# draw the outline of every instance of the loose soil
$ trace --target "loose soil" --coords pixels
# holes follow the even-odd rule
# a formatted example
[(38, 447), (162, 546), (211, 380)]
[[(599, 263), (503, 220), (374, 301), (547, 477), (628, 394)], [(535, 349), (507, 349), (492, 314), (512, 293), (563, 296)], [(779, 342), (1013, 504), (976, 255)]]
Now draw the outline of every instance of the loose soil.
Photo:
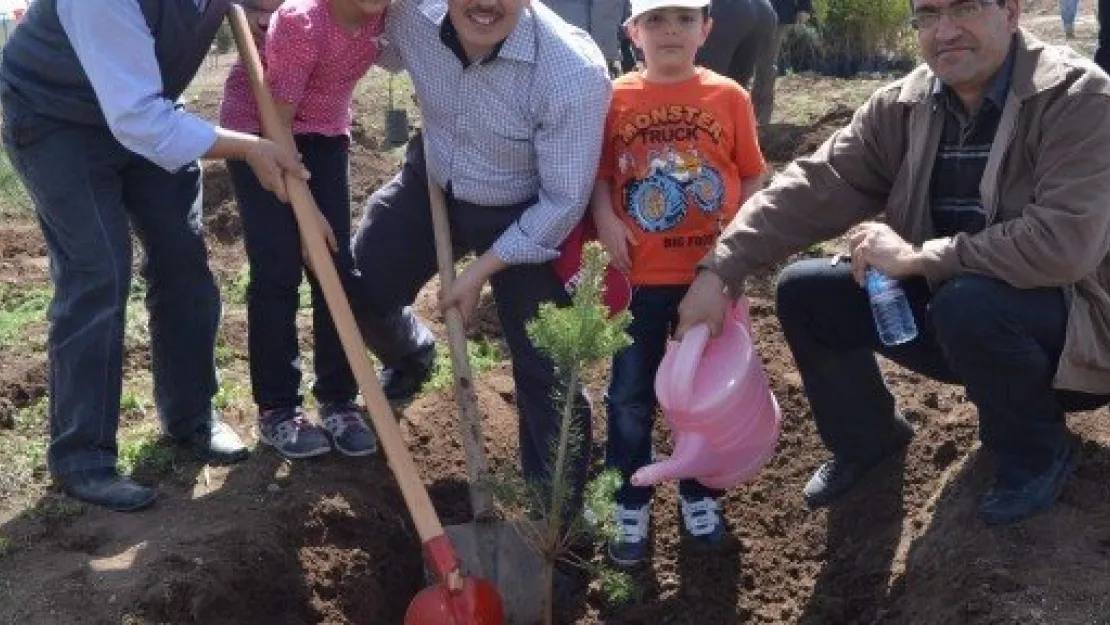
[[(582, 624), (878, 623), (1063, 624), (1110, 623), (1110, 436), (1105, 411), (1074, 415), (1070, 422), (1083, 441), (1083, 461), (1054, 509), (1015, 527), (988, 528), (974, 516), (977, 499), (988, 485), (992, 459), (978, 449), (975, 413), (960, 388), (938, 384), (884, 362), (887, 378), (918, 435), (903, 455), (886, 462), (842, 503), (830, 510), (806, 511), (798, 493), (824, 456), (798, 376), (774, 315), (773, 271), (753, 280), (750, 296), (758, 348), (785, 416), (779, 452), (757, 480), (731, 491), (723, 504), (731, 534), (716, 553), (699, 553), (681, 539), (675, 488), (663, 485), (655, 498), (651, 561), (634, 575), (640, 598), (620, 607), (608, 606), (597, 582), (560, 607), (559, 622)], [(76, 506), (49, 488), (6, 494), (0, 514), (0, 624), (400, 624), (407, 602), (423, 584), (419, 542), (382, 456), (359, 460), (334, 456), (289, 465), (260, 447), (249, 461), (232, 468), (207, 467), (176, 451), (172, 470), (137, 475), (160, 489), (159, 505), (142, 514), (124, 515)], [(402, 429), (445, 525), (469, 520), (463, 456), (451, 392), (436, 390), (397, 410)], [(213, 267), (226, 289), (243, 266), (241, 232), (223, 165), (210, 165), (207, 174), (205, 207)], [(516, 416), (511, 372), (504, 365), (479, 375), (478, 392), (494, 469), (511, 471), (516, 465)], [(6, 348), (0, 354), (0, 415), (32, 405), (46, 394), (47, 363), (41, 350)], [(41, 286), (48, 282), (44, 247), (34, 223), (27, 221), (0, 228), (0, 283)], [(397, 168), (399, 154), (378, 149), (381, 126), (367, 116), (356, 133), (351, 155), (356, 207)], [(812, 149), (851, 115), (851, 108), (833, 105), (806, 125), (771, 127), (762, 142), (777, 165)], [(234, 355), (226, 375), (243, 375), (247, 329), (241, 307), (228, 307), (222, 332)], [(252, 442), (257, 438), (248, 401), (224, 412)], [(802, 97), (819, 86), (811, 78), (784, 79), (779, 100)], [(473, 334), (499, 340), (490, 302), (485, 301)], [(421, 294), (416, 306), (441, 330), (432, 285)], [(212, 114), (214, 86), (201, 92), (195, 105)], [(605, 421), (599, 413), (595, 429), (594, 457), (600, 457)], [(592, 394), (599, 398), (605, 372), (601, 367), (591, 377)], [(41, 343), (45, 322), (30, 325), (27, 340)], [(145, 368), (145, 358), (131, 354), (128, 371)], [(667, 435), (660, 427), (657, 440), (665, 452)]]

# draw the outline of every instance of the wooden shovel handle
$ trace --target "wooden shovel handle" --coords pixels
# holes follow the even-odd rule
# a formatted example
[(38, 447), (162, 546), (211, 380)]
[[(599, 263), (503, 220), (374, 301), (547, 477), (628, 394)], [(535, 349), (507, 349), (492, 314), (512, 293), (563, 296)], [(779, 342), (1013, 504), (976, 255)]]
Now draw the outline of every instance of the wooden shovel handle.
[[(309, 261), (309, 265), (319, 283), (332, 316), (342, 345), (368, 409), (390, 467), (395, 477), (421, 540), (425, 543), (444, 534), (442, 526), (394, 419), (392, 409), (384, 395), (374, 370), (322, 233), (315, 218), (318, 209), (307, 183), (295, 175), (287, 172), (284, 180)], [(260, 112), (264, 137), (295, 151), (296, 147), (291, 131), (280, 119), (265, 80), (260, 59), (243, 10), (233, 3), (229, 10), (229, 21)]]
[[(472, 511), (475, 518), (481, 520), (490, 518), (493, 513), (493, 500), (487, 484), (488, 462), (484, 448), (484, 436), (467, 348), (466, 337), (461, 313), (455, 306), (445, 311), (445, 316), (456, 398), (460, 411), (461, 434), (467, 466)], [(429, 171), (427, 178), (442, 298), (449, 294), (455, 278), (454, 259), (449, 224), (444, 193)], [(425, 152), (428, 146), (425, 135)]]

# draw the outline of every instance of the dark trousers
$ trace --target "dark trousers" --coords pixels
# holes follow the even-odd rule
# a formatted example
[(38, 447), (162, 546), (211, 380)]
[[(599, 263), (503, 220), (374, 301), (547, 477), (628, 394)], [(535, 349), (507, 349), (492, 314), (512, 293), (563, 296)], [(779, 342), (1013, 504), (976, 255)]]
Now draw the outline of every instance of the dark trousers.
[(919, 338), (898, 347), (884, 347), (878, 340), (866, 294), (853, 279), (847, 262), (832, 267), (827, 259), (809, 259), (792, 264), (780, 275), (777, 295), (779, 320), (797, 364), (823, 442), (837, 456), (852, 459), (869, 459), (881, 454), (903, 425), (896, 413), (895, 401), (880, 372), (875, 357), (876, 351), (909, 369), (936, 380), (963, 385), (979, 413), (981, 442), (998, 455), (999, 477), (1043, 472), (1066, 441), (1065, 411), (1101, 407), (1110, 397), (1052, 390), (1052, 381), (1064, 342), (1067, 310), (1063, 292), (1057, 288), (1017, 289), (995, 279), (970, 274), (953, 277), (932, 294), (922, 278), (903, 282), (919, 329)]
[[(633, 319), (627, 331), (634, 342), (614, 356), (606, 400), (608, 419), (608, 437), (606, 447), (606, 466), (621, 470), (623, 483), (616, 495), (617, 502), (625, 506), (640, 507), (649, 502), (654, 488), (632, 486), (629, 481), (632, 474), (652, 461), (652, 429), (658, 404), (654, 383), (656, 373), (664, 355), (667, 341), (677, 321), (677, 307), (687, 290), (687, 286), (650, 286), (637, 288), (632, 296), (629, 310)], [(679, 482), (680, 495), (689, 500), (720, 496), (723, 492), (705, 487), (695, 480), (686, 479)]]
[[(304, 274), (300, 236), (292, 209), (263, 188), (249, 166), (242, 162), (228, 161), (228, 167), (242, 220), (250, 273), (247, 294), (249, 360), (253, 398), (261, 410), (295, 406), (301, 403), (301, 364), (296, 322), (299, 300), (298, 289)], [(334, 232), (337, 241), (349, 241), (351, 229), (348, 156), (349, 142), (348, 138), (307, 134), (295, 136), (297, 147), (311, 175), (309, 186), (318, 207)], [(318, 283), (309, 271), (314, 339), (313, 346), (315, 377), (312, 394), (322, 403), (339, 403), (353, 400), (357, 393), (357, 387)], [(341, 246), (332, 258), (347, 290), (351, 290), (353, 262), (349, 247)]]
[(776, 30), (777, 16), (769, 0), (720, 0), (712, 4), (711, 13), (714, 25), (705, 43), (697, 54), (697, 63), (717, 73), (729, 77), (747, 89), (750, 85), (758, 60), (766, 48), (772, 44)]
[(1098, 27), (1097, 42), (1097, 46), (1094, 53), (1094, 60), (1105, 72), (1110, 72), (1110, 0), (1098, 0), (1097, 11)]
[(220, 296), (208, 266), (201, 219), (201, 170), (195, 162), (172, 174), (125, 149), (106, 128), (62, 123), (41, 118), (6, 93), (2, 94), (4, 147), (34, 204), (49, 253), (54, 294), (49, 313), (50, 470), (56, 475), (91, 469), (115, 467), (126, 311), (131, 282), (133, 231), (145, 250), (140, 272), (146, 283), (155, 402), (166, 434), (177, 437), (193, 436), (211, 417), (211, 399), (217, 388), (213, 354), (220, 313)]
[[(362, 278), (359, 320), (365, 339), (385, 365), (389, 365), (431, 343), (431, 333), (412, 312), (411, 305), (418, 292), (437, 270), (423, 150), (420, 135), (410, 141), (402, 171), (374, 195), (353, 242), (355, 261)], [(551, 361), (539, 353), (526, 334), (525, 324), (536, 316), (541, 303), (552, 301), (560, 305), (569, 304), (569, 297), (549, 263), (534, 265), (513, 265), (495, 275), (491, 281), (500, 323), (510, 352), (520, 420), (519, 439), (523, 473), (530, 480), (542, 480), (547, 476), (551, 447), (556, 438), (561, 418), (555, 404), (557, 385)], [(456, 259), (471, 251), (483, 254), (506, 228), (516, 221), (531, 201), (511, 206), (491, 207), (469, 204), (448, 196), (448, 214)], [(585, 475), (591, 441), (590, 410), (583, 392), (577, 390), (575, 420), (583, 442), (575, 469), (576, 493), (580, 491)]]

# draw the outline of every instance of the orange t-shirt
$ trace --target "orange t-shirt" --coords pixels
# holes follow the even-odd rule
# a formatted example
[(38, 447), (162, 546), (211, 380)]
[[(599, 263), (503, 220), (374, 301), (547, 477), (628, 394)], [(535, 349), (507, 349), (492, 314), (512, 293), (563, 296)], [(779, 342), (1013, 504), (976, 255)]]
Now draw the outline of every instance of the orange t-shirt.
[(632, 269), (629, 278), (633, 285), (682, 285), (692, 283), (696, 265), (712, 247), (723, 228), (739, 209), (741, 179), (762, 174), (766, 168), (758, 143), (755, 116), (747, 92), (733, 80), (699, 67), (695, 77), (676, 84), (647, 83), (637, 71), (615, 79), (612, 101), (606, 123), (605, 137), (598, 178), (611, 184), (613, 209), (633, 231), (639, 243), (630, 247)]

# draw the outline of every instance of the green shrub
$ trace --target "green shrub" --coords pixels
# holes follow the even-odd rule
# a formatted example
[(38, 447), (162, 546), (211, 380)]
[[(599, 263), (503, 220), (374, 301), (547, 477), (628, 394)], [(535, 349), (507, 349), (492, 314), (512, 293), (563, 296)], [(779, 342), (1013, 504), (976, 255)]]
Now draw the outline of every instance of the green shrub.
[(913, 31), (909, 26), (910, 6), (906, 0), (813, 0), (814, 18), (812, 25), (791, 29), (783, 42), (783, 59), (794, 69), (810, 69), (831, 75), (850, 76), (862, 71), (887, 71), (908, 69), (916, 63), (916, 43)]

